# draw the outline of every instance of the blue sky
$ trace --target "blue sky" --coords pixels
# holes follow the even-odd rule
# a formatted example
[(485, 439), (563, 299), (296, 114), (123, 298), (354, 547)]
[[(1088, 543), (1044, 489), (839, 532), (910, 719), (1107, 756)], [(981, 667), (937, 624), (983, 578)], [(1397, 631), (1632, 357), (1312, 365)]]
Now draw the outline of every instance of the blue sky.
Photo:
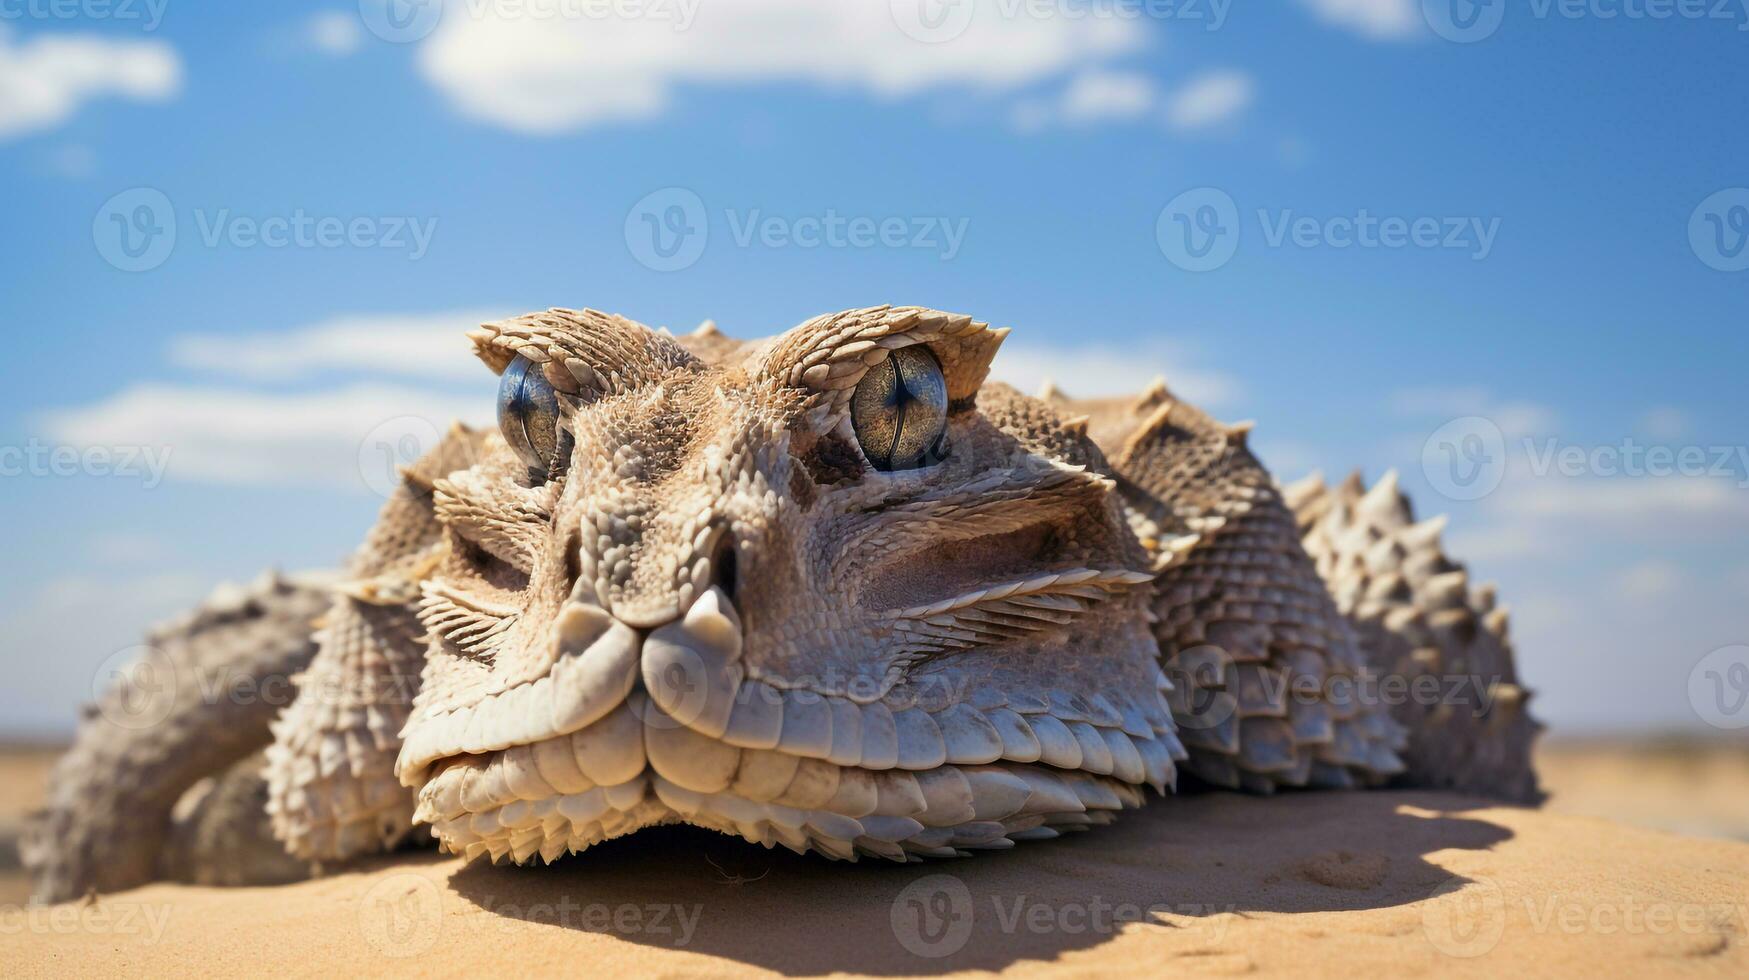
[[(7, 346), (0, 409), (5, 475), (0, 657), (15, 680), (0, 695), (0, 732), (64, 732), (105, 660), (220, 579), (335, 564), (375, 513), (376, 443), (419, 435), (453, 415), (487, 419), (495, 385), (459, 339), (473, 321), (555, 305), (600, 307), (681, 331), (712, 317), (733, 335), (765, 335), (824, 311), (891, 301), (954, 309), (1016, 328), (997, 372), (1030, 389), (1047, 375), (1075, 395), (1136, 389), (1158, 374), (1223, 417), (1258, 419), (1257, 444), (1281, 476), (1397, 468), (1425, 514), (1450, 512), (1449, 544), (1514, 605), (1521, 659), (1544, 715), (1566, 731), (1707, 729), (1689, 697), (1690, 670), (1713, 650), (1749, 642), (1749, 490), (1745, 490), (1749, 289), (1749, 130), (1749, 15), (1648, 17), (1643, 3), (1478, 6), (1480, 40), (1451, 41), (1430, 27), (1446, 0), (1151, 3), (912, 0), (620, 0), (618, 20), (589, 0), (454, 0), (419, 39), (394, 43), (374, 3), (199, 4), (140, 0), (131, 5), (0, 1), (0, 263)], [(1485, 418), (1505, 450), (1498, 488), (1474, 501), (1440, 494), (1423, 448), (1442, 425)], [(1211, 271), (1187, 271), (1179, 213), (1194, 226), (1214, 215), (1231, 256)], [(1628, 442), (1705, 460), (1681, 473), (1611, 465)], [(1366, 220), (1437, 230), (1424, 244), (1347, 244)], [(61, 477), (44, 453), (114, 449)], [(122, 462), (130, 446), (168, 454), (161, 476)], [(279, 222), (306, 222), (304, 237), (272, 248)], [(1579, 454), (1576, 466), (1542, 465), (1551, 449)]]

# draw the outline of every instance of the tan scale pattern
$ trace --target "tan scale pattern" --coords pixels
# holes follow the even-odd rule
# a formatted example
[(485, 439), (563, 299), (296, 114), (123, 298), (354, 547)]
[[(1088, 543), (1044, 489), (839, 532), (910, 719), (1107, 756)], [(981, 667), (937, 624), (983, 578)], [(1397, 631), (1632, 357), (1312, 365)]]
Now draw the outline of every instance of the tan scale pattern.
[(1368, 665), (1353, 627), (1338, 609), (1300, 542), (1295, 520), (1268, 474), (1246, 446), (1250, 425), (1224, 426), (1158, 386), (1132, 403), (1059, 401), (1063, 409), (1088, 411), (1120, 475), (1136, 532), (1153, 551), (1159, 572), (1154, 603), (1155, 631), (1168, 675), (1177, 687), (1170, 698), (1185, 744), (1192, 750), (1186, 769), (1211, 784), (1268, 793), (1280, 786), (1373, 786), (1405, 770), (1399, 756), (1408, 736), (1367, 693)]
[[(1035, 400), (984, 379), (1006, 331), (958, 314), (880, 306), (822, 316), (766, 341), (736, 342), (709, 324), (681, 339), (599, 311), (551, 310), (486, 325), (469, 336), (492, 372), (523, 356), (557, 391), (562, 452), (542, 474), (518, 459), (499, 434), (457, 431), (415, 468), (331, 597), (297, 701), (274, 723), (266, 808), (291, 854), (322, 865), (392, 846), (421, 826), (454, 852), (520, 862), (552, 859), (652, 824), (685, 821), (762, 843), (846, 859), (947, 857), (1091, 827), (1176, 786), (1179, 762), (1211, 784), (1267, 792), (1282, 786), (1371, 786), (1401, 771), (1407, 724), (1409, 762), (1445, 784), (1511, 792), (1523, 713), (1504, 723), (1516, 686), (1495, 685), (1495, 720), (1474, 726), (1437, 714), (1391, 713), (1348, 688), (1380, 664), (1425, 663), (1430, 651), (1511, 672), (1503, 618), (1484, 591), (1466, 597), (1422, 540), (1342, 491), (1296, 488), (1293, 509), (1245, 445), (1246, 426), (1222, 426), (1157, 386), (1138, 398), (1074, 403), (1054, 392)], [(894, 350), (919, 343), (940, 363), (949, 395), (945, 459), (917, 470), (879, 473), (859, 449), (848, 413), (857, 383)], [(100, 759), (62, 775), (69, 792), (115, 781)], [(86, 862), (47, 891), (108, 883)], [(1462, 605), (1489, 642), (1458, 644)], [(1397, 566), (1363, 542), (1396, 537)], [(177, 839), (240, 842), (212, 828)], [(57, 842), (46, 841), (32, 860), (53, 867)], [(278, 624), (283, 635), (309, 646), (302, 626)], [(243, 782), (212, 800), (245, 800)]]
[(1472, 586), (1465, 567), (1445, 556), (1439, 539), (1446, 522), (1441, 516), (1417, 523), (1410, 502), (1399, 490), (1395, 473), (1389, 473), (1369, 490), (1356, 474), (1334, 489), (1315, 476), (1287, 488), (1286, 495), (1298, 517), (1307, 550), (1330, 585), (1340, 609), (1355, 622), (1370, 661), (1409, 692), (1392, 708), (1397, 721), (1415, 734), (1404, 757), (1416, 784), (1532, 803), (1541, 797), (1532, 763), (1532, 746), (1542, 727), (1528, 712), (1530, 693), (1520, 685), (1509, 628), (1509, 610), (1497, 604), (1493, 585)]

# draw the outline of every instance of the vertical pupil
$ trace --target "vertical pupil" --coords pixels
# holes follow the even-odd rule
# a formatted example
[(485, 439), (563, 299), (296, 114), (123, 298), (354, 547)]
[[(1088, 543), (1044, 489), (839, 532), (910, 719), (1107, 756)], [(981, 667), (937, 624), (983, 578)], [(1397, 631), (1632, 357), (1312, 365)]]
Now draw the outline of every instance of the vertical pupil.
[(532, 469), (544, 475), (557, 448), (557, 429), (559, 410), (556, 394), (537, 366), (519, 354), (505, 370), (501, 379), (498, 402), (498, 420), (505, 439), (516, 453)]
[(945, 424), (947, 404), (945, 380), (938, 361), (926, 347), (915, 345), (897, 350), (869, 370), (857, 387), (852, 404), (852, 422), (864, 452), (876, 468), (889, 471), (910, 469), (925, 464), (940, 441)]

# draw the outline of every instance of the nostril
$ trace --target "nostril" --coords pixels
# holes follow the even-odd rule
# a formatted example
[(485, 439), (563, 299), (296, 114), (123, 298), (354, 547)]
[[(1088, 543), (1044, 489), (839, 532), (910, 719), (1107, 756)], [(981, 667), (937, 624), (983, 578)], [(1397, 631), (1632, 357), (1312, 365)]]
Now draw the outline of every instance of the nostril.
[(578, 530), (572, 530), (568, 536), (564, 546), (564, 556), (567, 594), (574, 587), (582, 574), (581, 561), (581, 538)]
[(724, 534), (712, 559), (712, 584), (720, 588), (730, 600), (735, 600), (738, 581), (738, 562), (736, 542), (731, 534)]

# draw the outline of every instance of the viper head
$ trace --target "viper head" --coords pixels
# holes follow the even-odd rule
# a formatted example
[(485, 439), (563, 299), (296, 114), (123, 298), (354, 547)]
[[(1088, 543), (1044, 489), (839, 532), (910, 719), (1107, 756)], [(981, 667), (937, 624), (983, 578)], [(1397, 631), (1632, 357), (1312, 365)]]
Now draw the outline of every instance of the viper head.
[(1180, 752), (1161, 693), (1144, 591), (1153, 578), (1100, 455), (1079, 424), (984, 378), (1005, 332), (968, 318), (916, 308), (879, 307), (820, 317), (766, 342), (738, 343), (709, 330), (680, 340), (613, 315), (557, 310), (487, 325), (472, 336), (481, 357), (499, 376), (500, 434), (488, 440), (484, 460), (435, 483), (434, 504), (450, 546), (420, 605), (430, 644), (423, 686), (397, 768), (447, 847), (471, 855), (548, 858), (657, 822), (680, 820), (832, 856), (942, 854), (1103, 822), (1148, 783), (1164, 790)]

